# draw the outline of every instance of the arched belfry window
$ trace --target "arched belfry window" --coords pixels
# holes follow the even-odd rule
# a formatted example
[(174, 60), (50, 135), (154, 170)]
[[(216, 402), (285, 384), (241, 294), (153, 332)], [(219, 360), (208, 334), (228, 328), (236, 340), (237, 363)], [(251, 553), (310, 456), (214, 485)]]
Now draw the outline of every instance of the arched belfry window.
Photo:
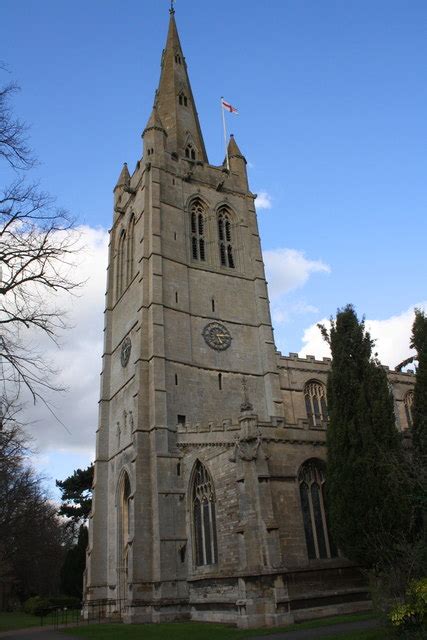
[(124, 472), (120, 478), (118, 490), (118, 531), (117, 566), (119, 590), (119, 598), (124, 600), (127, 596), (128, 574), (128, 561), (129, 543), (130, 521), (130, 511), (131, 489), (128, 473)]
[(191, 229), (191, 248), (193, 261), (194, 260), (206, 261), (206, 241), (205, 237), (206, 217), (206, 213), (204, 205), (198, 197), (191, 205), (190, 209)]
[(323, 559), (337, 557), (337, 549), (328, 531), (327, 516), (325, 508), (325, 465), (322, 461), (314, 459), (310, 459), (303, 464), (299, 471), (298, 477), (301, 505), (304, 527), (307, 550), (309, 559)]
[(308, 381), (304, 388), (304, 392), (307, 415), (309, 421), (310, 427), (323, 427), (328, 418), (326, 399), (326, 391), (324, 385), (317, 381)]
[(220, 261), (221, 266), (225, 266), (231, 268), (235, 268), (235, 263), (233, 243), (232, 225), (230, 212), (228, 211), (226, 207), (222, 207), (219, 211), (217, 216), (219, 249)]
[(129, 284), (133, 277), (135, 269), (135, 261), (134, 248), (135, 240), (134, 242), (135, 230), (135, 218), (132, 214), (128, 229), (127, 242), (127, 283)]
[(404, 399), (404, 404), (406, 417), (408, 428), (411, 428), (413, 425), (413, 418), (412, 411), (414, 399), (414, 392), (411, 390), (405, 394)]
[(116, 294), (117, 298), (121, 295), (124, 290), (126, 283), (126, 268), (127, 258), (126, 254), (127, 252), (126, 231), (123, 229), (120, 234), (118, 244), (116, 258)]
[(217, 563), (217, 548), (215, 498), (213, 483), (209, 473), (205, 466), (198, 460), (194, 468), (191, 492), (192, 504), (192, 517), (194, 548), (194, 558), (196, 566), (212, 565)]

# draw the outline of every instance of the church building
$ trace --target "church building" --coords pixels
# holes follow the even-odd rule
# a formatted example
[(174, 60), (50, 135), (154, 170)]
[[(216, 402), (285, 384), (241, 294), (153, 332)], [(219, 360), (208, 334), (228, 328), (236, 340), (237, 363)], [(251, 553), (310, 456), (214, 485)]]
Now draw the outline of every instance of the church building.
[[(329, 533), (324, 498), (327, 414), (326, 380), (331, 360), (280, 354), (275, 347), (254, 199), (248, 183), (245, 158), (233, 136), (228, 143), (228, 161), (217, 167), (209, 163), (172, 8), (168, 34), (161, 61), (161, 76), (152, 111), (143, 133), (143, 155), (131, 175), (125, 163), (114, 190), (114, 216), (110, 234), (101, 389), (93, 500), (85, 581), (86, 612), (95, 604), (129, 622), (155, 622), (185, 619), (234, 623), (241, 627), (285, 624), (313, 617), (363, 610), (369, 606), (367, 586), (359, 570), (341, 555)], [(410, 424), (414, 375), (390, 371), (400, 429)]]

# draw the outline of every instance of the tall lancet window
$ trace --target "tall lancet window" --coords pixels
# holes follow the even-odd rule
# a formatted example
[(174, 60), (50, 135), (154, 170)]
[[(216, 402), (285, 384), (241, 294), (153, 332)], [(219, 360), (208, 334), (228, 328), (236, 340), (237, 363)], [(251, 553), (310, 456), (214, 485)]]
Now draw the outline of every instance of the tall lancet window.
[(301, 466), (298, 477), (301, 505), (304, 527), (307, 550), (309, 559), (325, 559), (337, 556), (337, 549), (328, 531), (327, 517), (325, 507), (325, 465), (322, 461), (314, 459), (310, 459)]
[(309, 381), (304, 388), (304, 392), (307, 415), (309, 421), (310, 427), (323, 427), (328, 418), (326, 399), (326, 391), (324, 385), (316, 381)]
[(132, 215), (129, 225), (128, 229), (127, 240), (127, 276), (126, 280), (129, 285), (133, 277), (135, 269), (134, 262), (135, 262), (134, 249), (135, 222), (135, 217)]
[(126, 285), (127, 247), (126, 237), (126, 233), (124, 229), (120, 233), (117, 249), (116, 260), (116, 298), (120, 297)]
[(197, 460), (193, 474), (192, 493), (192, 515), (194, 550), (194, 557), (196, 566), (212, 565), (217, 563), (217, 544), (216, 527), (215, 504), (215, 495), (212, 480), (208, 471), (204, 465)]
[(124, 472), (121, 477), (119, 486), (118, 515), (118, 536), (117, 559), (117, 565), (119, 592), (119, 598), (122, 600), (127, 598), (128, 574), (129, 530), (130, 532), (130, 508), (131, 488), (128, 474)]
[(190, 209), (191, 227), (191, 247), (193, 260), (206, 261), (206, 251), (205, 228), (206, 224), (205, 207), (199, 198), (193, 201)]
[(218, 234), (219, 248), (220, 262), (221, 266), (225, 266), (231, 268), (235, 268), (235, 263), (232, 236), (232, 227), (231, 216), (227, 209), (224, 207), (219, 210), (217, 219), (218, 225)]
[(412, 410), (414, 398), (414, 392), (411, 390), (406, 393), (406, 394), (404, 398), (404, 404), (407, 423), (408, 428), (411, 428), (413, 425), (413, 419)]

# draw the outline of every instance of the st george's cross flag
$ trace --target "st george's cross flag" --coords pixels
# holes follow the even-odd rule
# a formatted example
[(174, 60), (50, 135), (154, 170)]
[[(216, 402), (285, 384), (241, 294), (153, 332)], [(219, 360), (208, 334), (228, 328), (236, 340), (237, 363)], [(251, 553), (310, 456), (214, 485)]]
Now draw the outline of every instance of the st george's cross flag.
[(230, 103), (226, 101), (222, 98), (221, 100), (223, 108), (228, 112), (238, 114), (238, 112), (237, 108), (233, 107)]

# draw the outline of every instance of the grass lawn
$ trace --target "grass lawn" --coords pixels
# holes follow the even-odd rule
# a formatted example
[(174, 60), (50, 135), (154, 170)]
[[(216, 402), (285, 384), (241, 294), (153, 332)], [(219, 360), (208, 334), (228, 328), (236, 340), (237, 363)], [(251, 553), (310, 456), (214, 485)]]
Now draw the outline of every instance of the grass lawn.
[(10, 613), (2, 612), (0, 615), (0, 632), (17, 629), (32, 627), (36, 626), (40, 626), (40, 617), (29, 615), (22, 612), (14, 612)]
[[(134, 625), (111, 624), (89, 625), (66, 629), (70, 634), (91, 640), (132, 640), (136, 639), (151, 640), (162, 640), (172, 638), (176, 640), (241, 640), (255, 636), (268, 635), (275, 633), (284, 633), (298, 629), (312, 629), (345, 622), (351, 622), (373, 618), (374, 614), (362, 614), (358, 615), (340, 616), (288, 626), (283, 628), (268, 628), (243, 630), (225, 625), (189, 622), (185, 623), (177, 623)], [(390, 640), (390, 631), (377, 629), (369, 631), (348, 634), (332, 635), (321, 640), (334, 640), (339, 638), (353, 640)]]

